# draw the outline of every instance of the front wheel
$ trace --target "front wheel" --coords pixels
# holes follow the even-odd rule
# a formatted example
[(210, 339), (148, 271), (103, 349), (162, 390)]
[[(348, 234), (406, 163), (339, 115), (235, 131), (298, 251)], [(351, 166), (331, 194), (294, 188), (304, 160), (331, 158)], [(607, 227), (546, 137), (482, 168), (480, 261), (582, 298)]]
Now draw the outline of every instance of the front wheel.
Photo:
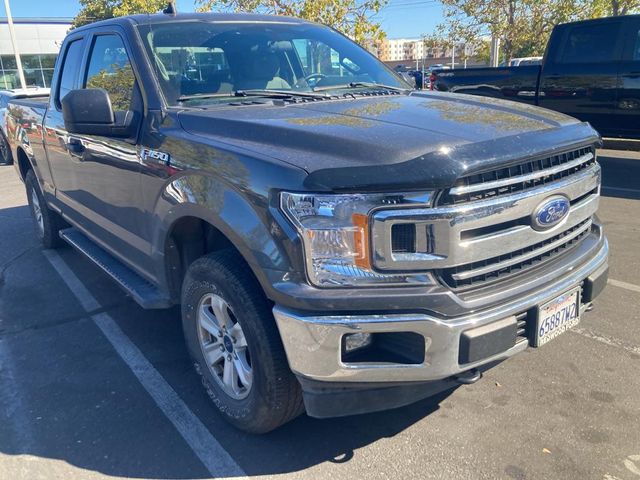
[(256, 280), (245, 263), (235, 252), (225, 251), (206, 255), (192, 263), (185, 277), (182, 293), (182, 320), (185, 339), (196, 368), (211, 399), (226, 420), (242, 430), (254, 433), (266, 433), (297, 417), (303, 410), (300, 386), (289, 368), (283, 346), (269, 304)]

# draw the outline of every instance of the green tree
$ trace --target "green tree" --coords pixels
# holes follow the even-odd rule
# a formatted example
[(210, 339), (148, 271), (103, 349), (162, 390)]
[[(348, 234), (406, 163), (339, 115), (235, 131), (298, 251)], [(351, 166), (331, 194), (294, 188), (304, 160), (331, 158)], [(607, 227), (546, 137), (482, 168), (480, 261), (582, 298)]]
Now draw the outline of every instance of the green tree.
[(594, 11), (597, 16), (617, 16), (630, 14), (640, 11), (640, 0), (594, 0)]
[(125, 111), (130, 109), (135, 80), (134, 73), (129, 63), (123, 66), (114, 63), (109, 69), (101, 70), (87, 79), (87, 88), (101, 88), (107, 91), (111, 100), (112, 106), (115, 111)]
[(167, 4), (167, 0), (79, 0), (81, 8), (77, 15), (73, 21), (73, 27), (79, 27), (97, 21), (125, 15), (144, 13), (156, 13), (164, 8)]
[(385, 35), (380, 25), (373, 18), (387, 2), (387, 0), (195, 0), (199, 11), (208, 11), (212, 10), (223, 11), (250, 12), (292, 16), (328, 25), (335, 28), (359, 43), (373, 42), (383, 39)]

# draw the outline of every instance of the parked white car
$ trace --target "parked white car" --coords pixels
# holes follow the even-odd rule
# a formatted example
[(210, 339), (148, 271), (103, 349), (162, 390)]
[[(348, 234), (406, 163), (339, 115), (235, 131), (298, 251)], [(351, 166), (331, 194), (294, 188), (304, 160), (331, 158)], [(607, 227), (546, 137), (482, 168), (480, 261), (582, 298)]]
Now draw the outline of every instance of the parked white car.
[(530, 57), (512, 58), (509, 63), (509, 66), (513, 67), (516, 66), (537, 65), (541, 64), (543, 57), (539, 56), (534, 57)]
[(10, 150), (8, 146), (7, 137), (7, 128), (6, 117), (8, 101), (12, 99), (19, 98), (45, 97), (50, 94), (50, 88), (34, 87), (28, 87), (24, 89), (18, 89), (0, 90), (0, 165), (13, 163)]

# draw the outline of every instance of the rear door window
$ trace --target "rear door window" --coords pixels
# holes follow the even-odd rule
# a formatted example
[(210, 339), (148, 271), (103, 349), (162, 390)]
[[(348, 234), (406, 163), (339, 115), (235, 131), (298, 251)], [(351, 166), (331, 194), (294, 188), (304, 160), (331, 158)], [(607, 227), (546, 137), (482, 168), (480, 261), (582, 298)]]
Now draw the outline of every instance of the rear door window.
[(83, 43), (81, 39), (69, 43), (64, 58), (60, 65), (62, 70), (58, 90), (58, 106), (60, 105), (60, 101), (72, 90), (76, 87), (76, 83), (83, 53), (82, 45)]
[(575, 26), (570, 29), (567, 35), (562, 48), (556, 60), (559, 64), (603, 63), (615, 61), (619, 60), (619, 54), (618, 41), (622, 24), (619, 22), (606, 22), (608, 23)]

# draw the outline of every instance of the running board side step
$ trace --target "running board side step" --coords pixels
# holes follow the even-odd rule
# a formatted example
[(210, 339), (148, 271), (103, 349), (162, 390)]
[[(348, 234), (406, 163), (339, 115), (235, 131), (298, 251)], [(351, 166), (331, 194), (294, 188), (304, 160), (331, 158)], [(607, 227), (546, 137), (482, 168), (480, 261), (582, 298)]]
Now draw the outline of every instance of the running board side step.
[(144, 309), (158, 309), (170, 307), (172, 303), (169, 297), (161, 292), (158, 288), (139, 275), (103, 249), (78, 230), (74, 228), (68, 228), (60, 231), (60, 237), (85, 256), (100, 268), (115, 281)]

